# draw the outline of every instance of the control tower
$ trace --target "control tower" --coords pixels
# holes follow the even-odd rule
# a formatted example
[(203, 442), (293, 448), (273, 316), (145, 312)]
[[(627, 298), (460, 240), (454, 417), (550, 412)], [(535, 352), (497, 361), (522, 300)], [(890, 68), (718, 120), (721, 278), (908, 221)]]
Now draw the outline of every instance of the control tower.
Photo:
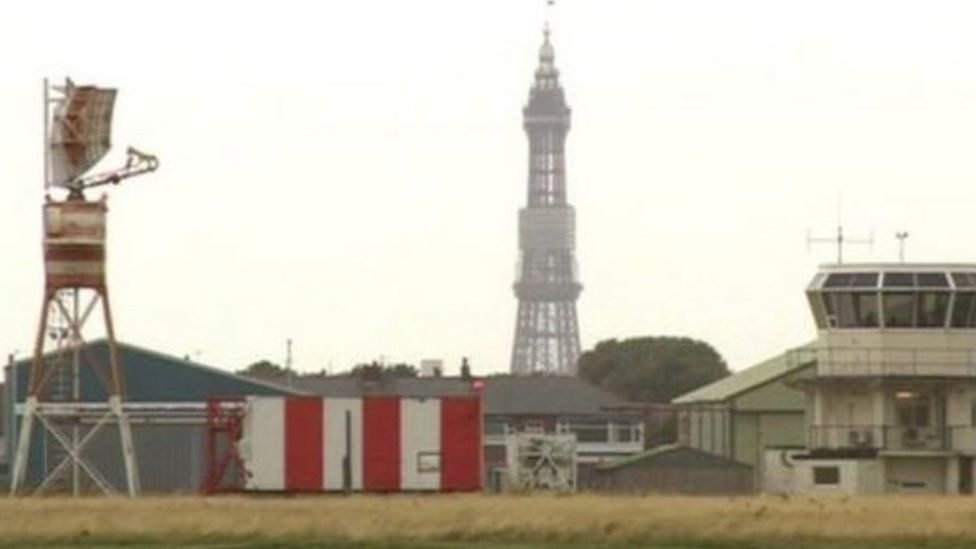
[(806, 454), (795, 459), (794, 487), (804, 491), (829, 491), (855, 494), (888, 493), (972, 493), (976, 450), (976, 264), (850, 264), (822, 266), (806, 290), (818, 332), (816, 342), (798, 358), (813, 365), (809, 378), (802, 383), (808, 394)]

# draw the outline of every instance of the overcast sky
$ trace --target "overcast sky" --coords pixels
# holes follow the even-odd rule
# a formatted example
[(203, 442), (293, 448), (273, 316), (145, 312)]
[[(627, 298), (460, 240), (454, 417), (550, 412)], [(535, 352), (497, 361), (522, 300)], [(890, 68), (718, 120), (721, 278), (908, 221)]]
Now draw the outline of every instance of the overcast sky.
[[(128, 143), (159, 154), (160, 171), (110, 189), (109, 272), (118, 336), (122, 340), (234, 370), (261, 358), (284, 361), (286, 338), (294, 339), (294, 364), (299, 370), (338, 369), (376, 358), (411, 362), (439, 356), (453, 373), (461, 356), (470, 356), (475, 372), (508, 370), (516, 301), (511, 290), (517, 253), (516, 215), (525, 198), (527, 144), (520, 124), (546, 15), (542, 1), (180, 2), (143, 4), (141, 11), (128, 2), (17, 2), (4, 7), (0, 20), (0, 182), (0, 245), (5, 257), (0, 294), (0, 348), (25, 355), (31, 347), (41, 298), (41, 79), (46, 76), (119, 88), (113, 150), (103, 167), (120, 163)], [(707, 340), (738, 370), (815, 336), (802, 291), (819, 263), (834, 259), (830, 245), (806, 249), (807, 229), (825, 237), (834, 231), (840, 192), (846, 229), (853, 237), (875, 232), (876, 245), (848, 249), (851, 261), (896, 260), (895, 230), (909, 230), (907, 256), (914, 261), (976, 261), (976, 194), (976, 3), (957, 2), (559, 0), (551, 17), (556, 60), (574, 117), (567, 145), (569, 198), (578, 211), (578, 260), (584, 289), (578, 304), (584, 349), (603, 339), (645, 335), (685, 335)]]

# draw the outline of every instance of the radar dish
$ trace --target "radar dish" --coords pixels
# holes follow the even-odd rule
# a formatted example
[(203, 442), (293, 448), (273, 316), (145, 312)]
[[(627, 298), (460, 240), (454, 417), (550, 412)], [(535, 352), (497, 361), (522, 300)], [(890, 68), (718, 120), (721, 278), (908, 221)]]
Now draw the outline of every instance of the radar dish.
[(53, 112), (48, 140), (49, 156), (49, 174), (47, 185), (68, 186), (99, 162), (107, 153), (111, 146), (111, 126), (116, 90), (91, 86), (74, 86), (69, 83), (64, 90), (65, 96), (63, 100), (57, 102)]

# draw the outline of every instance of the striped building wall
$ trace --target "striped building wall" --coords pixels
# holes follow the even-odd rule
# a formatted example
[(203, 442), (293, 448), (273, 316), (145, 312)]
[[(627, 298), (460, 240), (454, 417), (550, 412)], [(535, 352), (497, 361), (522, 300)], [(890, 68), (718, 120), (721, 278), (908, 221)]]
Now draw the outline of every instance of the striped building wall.
[(250, 474), (246, 487), (252, 490), (293, 491), (350, 490), (363, 491), (460, 491), (481, 489), (482, 455), (481, 401), (479, 396), (455, 396), (425, 399), (390, 396), (357, 398), (279, 397), (248, 397), (241, 451)]

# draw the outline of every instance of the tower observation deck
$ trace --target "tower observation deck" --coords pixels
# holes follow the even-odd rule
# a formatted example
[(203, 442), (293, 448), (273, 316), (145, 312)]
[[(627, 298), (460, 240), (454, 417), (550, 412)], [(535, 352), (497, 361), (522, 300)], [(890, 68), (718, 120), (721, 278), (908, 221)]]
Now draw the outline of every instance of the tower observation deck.
[(523, 125), (529, 141), (527, 205), (519, 211), (519, 241), (520, 253), (514, 290), (519, 301), (510, 370), (514, 375), (539, 373), (574, 375), (580, 350), (576, 301), (583, 287), (578, 283), (575, 256), (575, 210), (567, 203), (565, 172), (565, 139), (570, 126), (570, 113), (554, 62), (554, 51), (547, 28), (544, 32), (544, 40), (539, 52), (539, 63), (527, 105), (523, 111)]

